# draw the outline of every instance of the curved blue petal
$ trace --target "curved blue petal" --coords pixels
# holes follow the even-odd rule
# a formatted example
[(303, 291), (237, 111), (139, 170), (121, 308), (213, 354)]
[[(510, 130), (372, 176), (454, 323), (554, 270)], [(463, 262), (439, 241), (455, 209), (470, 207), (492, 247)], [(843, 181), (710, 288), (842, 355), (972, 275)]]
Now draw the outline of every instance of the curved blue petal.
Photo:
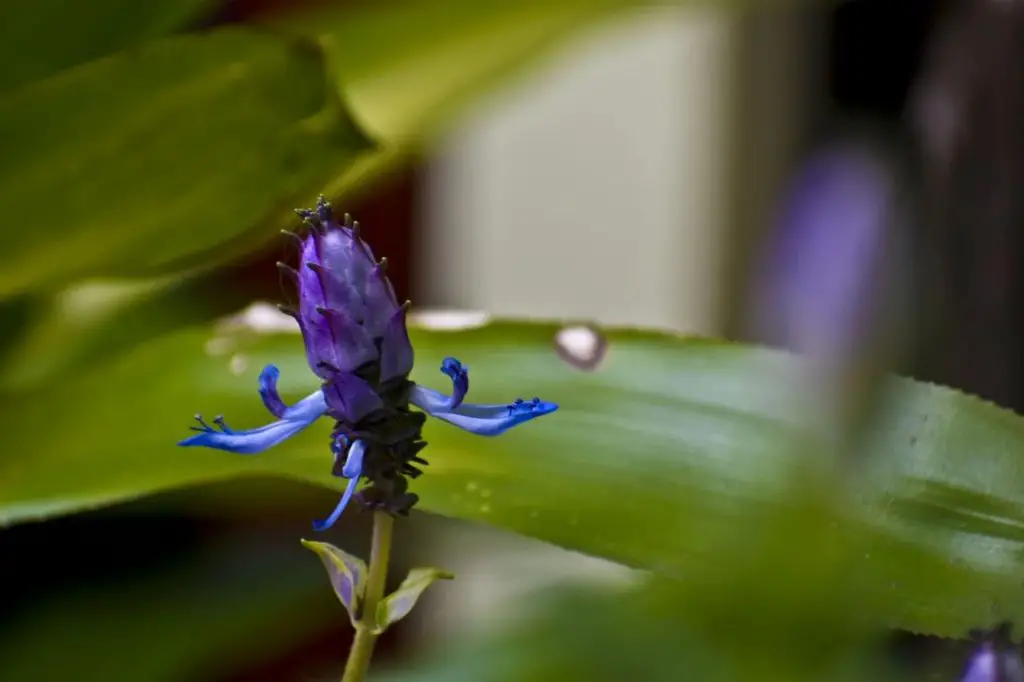
[(241, 431), (219, 431), (215, 430), (205, 431), (182, 441), (177, 445), (188, 447), (201, 446), (243, 454), (255, 454), (270, 448), (284, 441), (308, 426), (312, 421), (282, 420), (256, 429)]
[(264, 367), (259, 376), (259, 392), (265, 406), (270, 413), (279, 419), (284, 419), (287, 406), (281, 398), (276, 387), (277, 380), (280, 374), (279, 370), (275, 365), (271, 364)]
[(449, 400), (448, 410), (454, 410), (461, 405), (469, 389), (468, 367), (461, 364), (457, 359), (450, 357), (446, 357), (443, 361), (440, 370), (452, 380), (453, 388), (453, 393)]
[(288, 417), (255, 429), (236, 431), (229, 428), (218, 418), (215, 422), (221, 429), (214, 429), (199, 418), (201, 426), (199, 433), (178, 443), (181, 447), (207, 447), (242, 454), (253, 454), (261, 452), (278, 444), (300, 432), (325, 413), (326, 407), (322, 392), (318, 390), (284, 412)]
[(412, 402), (429, 414), (444, 412), (453, 412), (461, 406), (469, 388), (468, 367), (452, 357), (446, 357), (441, 364), (440, 371), (452, 380), (453, 391), (451, 396), (447, 396), (437, 391), (416, 385), (413, 392), (420, 391), (418, 398), (423, 404)]
[(277, 418), (287, 420), (304, 419), (315, 413), (317, 417), (321, 415), (327, 410), (326, 401), (322, 390), (318, 390), (292, 406), (288, 406), (279, 395), (276, 385), (280, 374), (279, 369), (271, 363), (263, 369), (259, 377), (259, 392), (266, 408)]
[(344, 511), (353, 496), (362, 472), (363, 462), (366, 446), (364, 441), (358, 440), (353, 443), (349, 451), (343, 470), (343, 476), (351, 479), (337, 505), (328, 518), (322, 521), (314, 521), (313, 526), (315, 531), (324, 531), (333, 526)]
[(437, 391), (415, 384), (410, 394), (410, 402), (428, 414), (477, 435), (490, 436), (500, 435), (511, 428), (525, 422), (556, 411), (559, 405), (536, 398), (530, 401), (518, 400), (512, 403), (492, 405), (462, 404), (454, 409), (449, 408), (450, 398)]
[(354, 493), (358, 482), (358, 478), (352, 478), (347, 486), (341, 499), (335, 509), (327, 519), (320, 521), (314, 521), (312, 525), (314, 530), (320, 532), (324, 531), (333, 526), (344, 511)]
[(358, 440), (353, 443), (348, 452), (345, 464), (342, 469), (342, 476), (345, 478), (357, 478), (361, 475), (363, 467), (363, 461), (366, 449), (366, 443), (362, 440)]

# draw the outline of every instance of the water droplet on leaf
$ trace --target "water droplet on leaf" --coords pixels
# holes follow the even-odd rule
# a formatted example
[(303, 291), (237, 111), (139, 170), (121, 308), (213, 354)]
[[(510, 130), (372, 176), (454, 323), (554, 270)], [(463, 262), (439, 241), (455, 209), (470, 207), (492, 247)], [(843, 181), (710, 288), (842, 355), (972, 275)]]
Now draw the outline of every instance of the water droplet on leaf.
[(564, 327), (555, 335), (555, 348), (559, 356), (571, 365), (581, 370), (590, 371), (597, 369), (607, 353), (608, 347), (608, 341), (595, 327), (583, 325)]

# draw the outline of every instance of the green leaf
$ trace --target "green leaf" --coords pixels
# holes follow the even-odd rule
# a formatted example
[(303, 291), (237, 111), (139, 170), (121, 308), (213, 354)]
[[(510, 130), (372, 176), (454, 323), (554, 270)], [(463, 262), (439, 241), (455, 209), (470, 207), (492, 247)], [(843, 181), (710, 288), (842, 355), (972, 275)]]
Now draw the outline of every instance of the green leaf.
[(292, 208), (360, 158), (371, 146), (350, 120), (328, 83), (321, 52), (310, 44), (246, 30), (231, 28), (164, 40), (66, 71), (0, 99), (0, 197), (10, 229), (0, 230), (0, 251), (6, 257), (0, 275), (0, 293), (43, 287), (53, 290), (65, 282), (92, 275), (147, 275), (229, 258), (237, 251), (224, 245), (265, 240), (269, 224), (283, 225)]
[(152, 0), (142, 3), (131, 0), (92, 0), (85, 6), (71, 6), (64, 0), (8, 0), (4, 5), (4, 20), (0, 26), (0, 60), (5, 66), (0, 72), (0, 92), (10, 90), (85, 62), (171, 34), (201, 18), (216, 3), (211, 0)]
[[(252, 30), (232, 28), (150, 42), (200, 12), (200, 0), (162, 0), (140, 12), (120, 12), (119, 0), (104, 0), (85, 24), (81, 38), (15, 78), (27, 85), (0, 97), (0, 193), (11, 229), (0, 232), (0, 249), (8, 258), (0, 274), (0, 295), (43, 288), (51, 291), (83, 277), (150, 276), (226, 261), (289, 224), (291, 207), (320, 190), (335, 198), (353, 193), (408, 159), (423, 141), (505, 73), (527, 64), (560, 39), (629, 2), (625, 0), (537, 2), (491, 6), (467, 2), (414, 2), (313, 15), (288, 26), (298, 38), (291, 41)], [(376, 148), (349, 118), (348, 105), (355, 101), (358, 116), (385, 144)], [(53, 8), (61, 26), (80, 24)], [(94, 37), (92, 21), (104, 29)]]
[(332, 545), (325, 543), (302, 540), (302, 545), (317, 554), (321, 560), (328, 574), (332, 587), (349, 614), (351, 621), (354, 627), (359, 617), (359, 610), (368, 571), (366, 564), (360, 559)]
[[(0, 377), (0, 391), (14, 392), (34, 389), (60, 380), (86, 364), (96, 369), (136, 345), (183, 327), (209, 323), (231, 313), (247, 302), (248, 296), (242, 287), (227, 286), (228, 275), (215, 270), (194, 276), (157, 278), (143, 280), (85, 281), (50, 296), (38, 296), (13, 308), (17, 311), (31, 303), (32, 315), (22, 321), (17, 331), (0, 336), (0, 352), (11, 353), (6, 370)], [(0, 303), (0, 325), (4, 324), (4, 305)], [(231, 352), (226, 346), (221, 352)]]
[(454, 574), (437, 568), (427, 567), (412, 568), (407, 577), (394, 592), (382, 599), (377, 608), (375, 618), (376, 626), (374, 630), (375, 634), (382, 634), (389, 626), (407, 616), (415, 606), (419, 598), (428, 587), (438, 580), (454, 580)]
[(0, 300), (0, 362), (7, 362), (9, 354), (13, 354), (21, 341), (37, 323), (36, 309), (39, 303), (39, 298), (28, 294)]
[[(561, 404), (560, 411), (493, 439), (476, 437), (439, 422), (427, 422), (427, 473), (412, 484), (424, 510), (496, 525), (567, 547), (675, 577), (720, 571), (721, 558), (751, 545), (750, 571), (760, 566), (750, 538), (784, 536), (794, 562), (808, 562), (827, 546), (842, 554), (863, 588), (857, 603), (865, 613), (913, 630), (953, 636), (994, 617), (1024, 618), (1024, 591), (1018, 570), (1024, 537), (1024, 472), (1019, 454), (1024, 446), (1024, 419), (952, 390), (900, 379), (889, 381), (882, 418), (863, 436), (865, 469), (840, 481), (803, 470), (818, 461), (811, 452), (793, 450), (804, 424), (793, 404), (800, 391), (789, 382), (793, 357), (758, 348), (633, 331), (610, 331), (607, 358), (594, 372), (579, 372), (560, 358), (552, 347), (558, 325), (495, 323), (451, 333), (412, 328), (418, 358), (414, 380), (442, 388), (441, 359), (452, 354), (473, 368), (471, 401), (498, 402), (537, 395)], [(281, 368), (280, 390), (291, 401), (316, 388), (298, 334), (238, 333), (230, 356), (208, 353), (209, 343), (227, 332), (205, 325), (152, 338), (94, 370), (87, 363), (52, 385), (0, 394), (6, 448), (0, 463), (0, 521), (13, 523), (67, 513), (176, 487), (244, 475), (275, 474), (339, 489), (345, 482), (332, 476), (328, 423), (321, 423), (261, 456), (242, 456), (211, 450), (177, 448), (195, 412), (220, 413), (236, 428), (254, 427), (270, 421), (256, 392), (258, 372), (271, 361)], [(794, 490), (814, 490), (835, 504), (836, 523), (812, 534), (800, 525), (758, 534), (757, 528), (791, 507)], [(775, 592), (806, 589), (798, 582)]]

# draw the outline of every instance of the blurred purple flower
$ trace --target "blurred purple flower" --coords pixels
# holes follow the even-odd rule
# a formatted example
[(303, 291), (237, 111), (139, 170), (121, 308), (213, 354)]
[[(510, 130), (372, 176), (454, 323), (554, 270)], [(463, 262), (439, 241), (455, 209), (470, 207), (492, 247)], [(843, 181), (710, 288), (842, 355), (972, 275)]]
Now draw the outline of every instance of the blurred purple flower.
[(990, 632), (982, 631), (974, 631), (970, 634), (977, 645), (969, 660), (960, 682), (1024, 682), (1024, 667), (1019, 652), (1010, 640), (1011, 628), (1010, 623), (1003, 623)]
[(831, 365), (853, 355), (872, 325), (880, 298), (886, 294), (885, 268), (890, 260), (893, 196), (891, 176), (883, 164), (864, 151), (851, 147), (841, 147), (816, 155), (801, 169), (784, 197), (782, 214), (769, 245), (765, 269), (758, 283), (756, 322), (761, 335), (801, 353), (828, 360)]
[[(452, 357), (443, 360), (440, 370), (453, 381), (450, 397), (407, 380), (415, 358), (406, 327), (407, 304), (399, 305), (386, 274), (386, 260), (376, 261), (368, 245), (359, 237), (359, 226), (346, 214), (343, 224), (334, 222), (330, 205), (321, 196), (315, 209), (296, 211), (311, 229), (300, 241), (300, 270), (279, 263), (279, 268), (295, 281), (299, 296), (298, 310), (283, 309), (299, 322), (309, 367), (324, 382), (318, 390), (290, 407), (277, 393), (278, 368), (269, 364), (259, 376), (259, 392), (266, 407), (278, 420), (255, 430), (234, 431), (218, 416), (213, 428), (197, 415), (199, 433), (179, 443), (183, 446), (202, 446), (246, 454), (259, 453), (297, 434), (325, 414), (336, 421), (330, 446), (335, 458), (333, 474), (350, 480), (337, 506), (327, 520), (313, 524), (318, 531), (331, 527), (355, 495), (363, 507), (406, 515), (419, 497), (407, 492), (408, 478), (417, 478), (426, 462), (417, 455), (426, 444), (420, 437), (426, 414), (485, 437), (498, 435), (517, 425), (555, 411), (558, 405), (537, 399), (494, 405), (463, 404), (469, 386), (468, 369)], [(367, 478), (372, 484), (355, 494), (359, 478)], [(411, 411), (411, 404), (424, 412)]]
[(879, 379), (890, 365), (906, 331), (906, 287), (909, 270), (904, 204), (896, 181), (895, 168), (866, 146), (849, 143), (834, 146), (811, 157), (800, 169), (783, 197), (781, 214), (768, 243), (755, 284), (751, 317), (759, 340), (790, 348), (808, 360), (801, 371), (811, 384), (799, 390), (816, 409), (804, 412), (810, 422), (841, 439), (849, 435), (843, 425), (858, 427), (861, 418), (871, 415)]

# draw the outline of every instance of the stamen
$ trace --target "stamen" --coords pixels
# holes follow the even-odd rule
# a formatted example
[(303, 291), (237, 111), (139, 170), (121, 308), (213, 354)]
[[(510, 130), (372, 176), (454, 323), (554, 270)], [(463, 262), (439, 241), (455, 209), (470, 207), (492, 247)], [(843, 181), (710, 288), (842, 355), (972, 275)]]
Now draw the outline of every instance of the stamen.
[(295, 241), (300, 246), (303, 242), (303, 238), (298, 234), (291, 230), (281, 230), (280, 233), (285, 236)]
[(316, 206), (316, 213), (318, 218), (325, 224), (331, 221), (332, 217), (332, 209), (331, 204), (327, 201), (322, 193), (318, 198)]
[(298, 284), (298, 271), (294, 268), (287, 264), (280, 261), (276, 263), (276, 267), (278, 268), (281, 273), (289, 277), (294, 283)]

